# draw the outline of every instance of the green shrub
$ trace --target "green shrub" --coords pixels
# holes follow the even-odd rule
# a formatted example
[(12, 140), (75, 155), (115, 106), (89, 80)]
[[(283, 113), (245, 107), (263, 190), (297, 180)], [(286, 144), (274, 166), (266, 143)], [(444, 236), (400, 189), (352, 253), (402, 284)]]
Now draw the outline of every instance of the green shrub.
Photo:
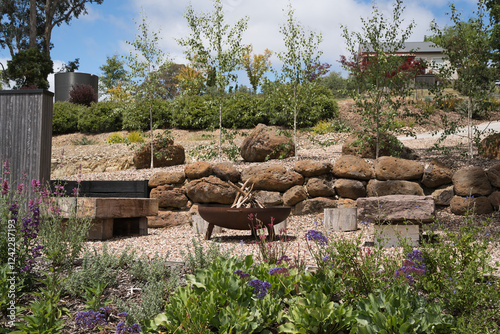
[(85, 133), (99, 133), (117, 131), (122, 129), (122, 116), (124, 104), (120, 102), (110, 101), (95, 103), (91, 107), (87, 108), (78, 121), (78, 130)]
[(153, 128), (167, 128), (171, 126), (172, 117), (171, 114), (171, 106), (169, 101), (160, 99), (152, 99), (152, 105), (142, 101), (138, 101), (131, 103), (124, 109), (123, 116), (123, 122), (122, 126), (124, 130), (150, 130), (150, 106), (152, 106), (153, 122)]
[(132, 131), (127, 135), (127, 139), (129, 143), (144, 143), (145, 139), (144, 138), (143, 133), (142, 133), (138, 131)]
[(55, 102), (53, 106), (53, 112), (52, 131), (54, 135), (73, 133), (78, 131), (78, 121), (80, 116), (86, 111), (87, 107), (67, 102)]
[(212, 128), (217, 126), (219, 122), (218, 121), (219, 110), (215, 103), (210, 96), (180, 96), (175, 99), (172, 104), (172, 125), (179, 128), (184, 129), (196, 130)]
[(125, 143), (127, 142), (127, 138), (123, 137), (120, 133), (116, 132), (112, 134), (106, 139), (106, 141), (108, 144)]
[(269, 119), (269, 113), (264, 102), (262, 97), (251, 94), (238, 92), (225, 99), (222, 112), (222, 119), (223, 127), (230, 128), (252, 128), (261, 123), (268, 123)]

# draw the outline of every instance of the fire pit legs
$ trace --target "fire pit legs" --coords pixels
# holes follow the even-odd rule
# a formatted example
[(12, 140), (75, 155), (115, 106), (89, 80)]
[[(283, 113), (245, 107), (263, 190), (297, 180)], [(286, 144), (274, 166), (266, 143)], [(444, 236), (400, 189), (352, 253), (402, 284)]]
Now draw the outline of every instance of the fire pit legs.
[(208, 226), (205, 236), (205, 240), (210, 240), (211, 236), (212, 233), (214, 228), (214, 224), (210, 223), (209, 222)]

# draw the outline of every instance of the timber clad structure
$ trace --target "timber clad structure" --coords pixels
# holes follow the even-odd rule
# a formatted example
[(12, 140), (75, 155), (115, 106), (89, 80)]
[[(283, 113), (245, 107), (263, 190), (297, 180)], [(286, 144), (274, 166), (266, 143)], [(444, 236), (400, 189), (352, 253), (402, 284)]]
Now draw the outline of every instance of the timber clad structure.
[(45, 182), (50, 181), (52, 128), (53, 98), (54, 94), (44, 90), (12, 90), (8, 91), (0, 91), (0, 158), (3, 164), (7, 159), (10, 164), (11, 181), (18, 181), (22, 179), (24, 172), (29, 183), (33, 178)]

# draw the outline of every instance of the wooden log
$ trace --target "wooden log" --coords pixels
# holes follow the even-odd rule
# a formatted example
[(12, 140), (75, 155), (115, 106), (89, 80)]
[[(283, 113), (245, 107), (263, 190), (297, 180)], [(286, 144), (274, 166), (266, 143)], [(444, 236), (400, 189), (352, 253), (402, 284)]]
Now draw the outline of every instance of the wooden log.
[(324, 220), (325, 226), (328, 230), (333, 231), (353, 231), (357, 229), (356, 208), (329, 208), (324, 210)]

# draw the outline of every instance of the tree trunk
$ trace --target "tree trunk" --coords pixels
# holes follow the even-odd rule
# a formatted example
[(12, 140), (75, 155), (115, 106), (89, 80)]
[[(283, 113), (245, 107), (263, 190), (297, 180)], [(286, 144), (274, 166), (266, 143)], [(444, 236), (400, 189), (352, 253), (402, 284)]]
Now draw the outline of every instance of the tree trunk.
[(469, 159), (473, 159), (473, 147), (472, 128), (472, 97), (469, 97), (468, 102), (468, 137), (469, 155)]
[(30, 17), (29, 38), (29, 47), (30, 49), (36, 47), (36, 33), (37, 33), (36, 29), (37, 19), (37, 15), (36, 0), (30, 0)]
[(293, 92), (294, 96), (294, 146), (295, 156), (295, 160), (298, 161), (297, 139), (297, 95), (297, 89), (296, 84), (295, 84)]

